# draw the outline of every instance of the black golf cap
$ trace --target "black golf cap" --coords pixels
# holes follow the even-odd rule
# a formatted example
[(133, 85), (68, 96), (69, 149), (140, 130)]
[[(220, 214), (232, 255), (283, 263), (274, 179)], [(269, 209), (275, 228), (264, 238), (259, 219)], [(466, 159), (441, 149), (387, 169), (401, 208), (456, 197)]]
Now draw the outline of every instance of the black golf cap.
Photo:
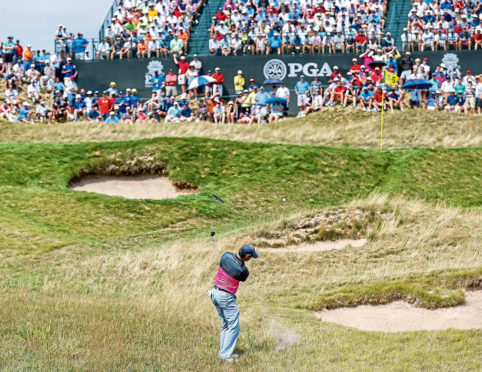
[(259, 256), (258, 252), (256, 252), (255, 247), (251, 245), (248, 244), (244, 244), (239, 251), (239, 255), (243, 257), (246, 256), (250, 256), (253, 258), (258, 258)]

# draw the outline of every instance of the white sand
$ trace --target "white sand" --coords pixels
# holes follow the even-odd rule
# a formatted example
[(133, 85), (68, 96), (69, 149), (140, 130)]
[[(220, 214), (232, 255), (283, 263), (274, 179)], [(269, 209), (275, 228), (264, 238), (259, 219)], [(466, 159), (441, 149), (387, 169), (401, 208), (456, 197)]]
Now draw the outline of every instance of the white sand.
[(344, 239), (346, 240), (328, 241), (319, 241), (314, 243), (306, 244), (294, 245), (285, 247), (277, 248), (270, 248), (258, 249), (262, 252), (275, 253), (286, 253), (309, 252), (319, 252), (333, 250), (338, 250), (343, 249), (349, 247), (358, 248), (362, 246), (366, 243), (366, 239), (362, 239), (356, 240)]
[(174, 198), (181, 195), (192, 193), (192, 191), (178, 191), (168, 177), (154, 176), (128, 176), (124, 177), (104, 176), (88, 176), (71, 185), (71, 189), (79, 191), (84, 191), (114, 196), (120, 196), (131, 199), (159, 199)]
[(402, 301), (393, 302), (385, 305), (364, 305), (353, 308), (343, 308), (331, 310), (325, 310), (316, 313), (317, 318), (326, 322), (330, 322), (367, 331), (397, 332), (427, 330), (445, 330), (450, 328), (463, 330), (472, 329), (482, 329), (482, 291), (467, 292), (465, 304), (453, 307), (430, 310), (414, 307)]

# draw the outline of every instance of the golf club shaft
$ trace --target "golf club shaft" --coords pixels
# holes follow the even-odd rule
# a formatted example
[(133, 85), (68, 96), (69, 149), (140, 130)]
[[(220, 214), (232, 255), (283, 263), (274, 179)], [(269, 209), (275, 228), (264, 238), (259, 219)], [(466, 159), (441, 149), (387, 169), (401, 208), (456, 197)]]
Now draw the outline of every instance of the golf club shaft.
[(213, 236), (211, 236), (211, 239), (215, 247), (218, 252), (219, 256), (221, 256), (221, 252), (218, 246), (215, 241)]

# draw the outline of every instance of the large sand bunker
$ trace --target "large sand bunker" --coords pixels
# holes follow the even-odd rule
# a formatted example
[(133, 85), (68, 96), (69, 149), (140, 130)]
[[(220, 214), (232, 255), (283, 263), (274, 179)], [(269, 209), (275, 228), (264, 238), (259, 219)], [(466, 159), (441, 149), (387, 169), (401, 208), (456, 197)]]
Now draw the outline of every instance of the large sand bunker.
[(326, 322), (330, 322), (367, 331), (397, 332), (427, 330), (443, 330), (452, 328), (464, 330), (471, 329), (482, 329), (482, 291), (466, 292), (466, 302), (462, 305), (446, 308), (430, 310), (414, 307), (405, 302), (401, 301), (394, 302), (384, 305), (363, 305), (352, 308), (343, 308), (331, 310), (324, 310), (316, 313), (317, 318)]
[(332, 250), (339, 250), (350, 247), (357, 248), (361, 247), (366, 243), (366, 239), (360, 239), (356, 240), (348, 239), (341, 239), (343, 240), (329, 241), (318, 241), (316, 242), (290, 246), (279, 248), (268, 248), (260, 249), (260, 251), (274, 253), (288, 253), (311, 252), (320, 252)]
[(69, 188), (79, 191), (84, 191), (114, 196), (119, 196), (131, 199), (159, 199), (174, 198), (183, 195), (195, 192), (196, 191), (191, 189), (183, 190), (179, 190), (168, 177), (160, 176), (149, 176), (145, 175), (116, 177), (112, 176), (101, 176), (96, 175), (84, 177), (78, 181), (71, 184)]

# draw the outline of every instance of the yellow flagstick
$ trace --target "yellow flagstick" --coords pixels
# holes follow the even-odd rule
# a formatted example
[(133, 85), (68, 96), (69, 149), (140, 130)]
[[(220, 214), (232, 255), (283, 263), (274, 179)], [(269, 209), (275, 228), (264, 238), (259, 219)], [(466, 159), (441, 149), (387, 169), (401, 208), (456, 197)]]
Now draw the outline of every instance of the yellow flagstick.
[(384, 109), (385, 89), (385, 68), (383, 68), (383, 79), (382, 96), (381, 115), (381, 123), (380, 142), (380, 151), (383, 151), (383, 125), (384, 113)]

